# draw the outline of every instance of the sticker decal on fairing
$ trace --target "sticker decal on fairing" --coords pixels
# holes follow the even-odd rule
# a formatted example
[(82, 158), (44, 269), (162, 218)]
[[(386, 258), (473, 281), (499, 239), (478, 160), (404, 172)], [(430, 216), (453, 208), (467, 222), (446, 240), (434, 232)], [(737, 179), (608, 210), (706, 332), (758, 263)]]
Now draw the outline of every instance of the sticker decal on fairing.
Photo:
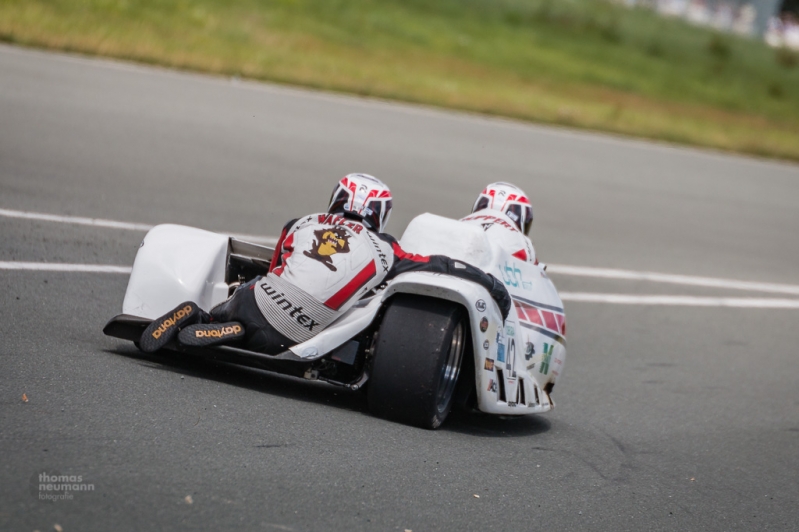
[(530, 360), (535, 353), (535, 351), (534, 344), (531, 342), (527, 342), (525, 350), (525, 358), (526, 360)]
[(512, 266), (505, 262), (504, 266), (499, 267), (504, 283), (509, 286), (516, 287), (521, 287), (527, 291), (531, 291), (533, 288), (533, 283), (529, 281), (524, 281), (522, 272), (520, 268), (514, 264)]
[(543, 359), (539, 370), (541, 374), (546, 375), (549, 373), (550, 363), (554, 348), (554, 344), (550, 344), (544, 343)]

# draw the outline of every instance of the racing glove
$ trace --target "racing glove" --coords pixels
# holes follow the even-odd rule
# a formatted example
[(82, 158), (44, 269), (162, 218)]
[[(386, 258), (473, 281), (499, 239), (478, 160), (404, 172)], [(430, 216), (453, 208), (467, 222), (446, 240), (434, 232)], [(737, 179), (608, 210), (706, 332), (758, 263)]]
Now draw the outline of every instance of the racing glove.
[(447, 273), (451, 275), (466, 279), (479, 284), (488, 291), (499, 307), (504, 322), (508, 315), (512, 304), (512, 300), (503, 282), (498, 280), (494, 276), (464, 262), (447, 258), (442, 256), (431, 256), (431, 259), (437, 257), (443, 259), (447, 264)]
[(404, 251), (392, 236), (380, 233), (379, 237), (385, 241), (391, 243), (394, 253), (394, 260), (391, 270), (385, 278), (387, 281), (402, 273), (413, 271), (426, 271), (447, 274), (477, 283), (485, 288), (498, 305), (504, 321), (508, 316), (512, 303), (510, 296), (507, 291), (504, 284), (493, 276), (467, 263), (441, 255), (424, 256), (411, 254)]
[(512, 300), (503, 282), (498, 280), (492, 275), (488, 273), (488, 277), (492, 280), (492, 286), (488, 291), (497, 304), (502, 314), (503, 322), (507, 319), (512, 305)]

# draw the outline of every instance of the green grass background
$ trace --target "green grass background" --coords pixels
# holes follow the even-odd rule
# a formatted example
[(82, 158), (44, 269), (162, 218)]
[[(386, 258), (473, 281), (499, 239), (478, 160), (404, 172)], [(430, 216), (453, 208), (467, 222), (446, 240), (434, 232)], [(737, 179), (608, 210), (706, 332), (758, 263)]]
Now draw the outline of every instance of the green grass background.
[(599, 0), (0, 0), (0, 39), (9, 42), (123, 58), (186, 69), (246, 77), (469, 110), (530, 120), (620, 133), (755, 154), (799, 160), (799, 55), (776, 51), (755, 40), (719, 34), (639, 9), (628, 9)]

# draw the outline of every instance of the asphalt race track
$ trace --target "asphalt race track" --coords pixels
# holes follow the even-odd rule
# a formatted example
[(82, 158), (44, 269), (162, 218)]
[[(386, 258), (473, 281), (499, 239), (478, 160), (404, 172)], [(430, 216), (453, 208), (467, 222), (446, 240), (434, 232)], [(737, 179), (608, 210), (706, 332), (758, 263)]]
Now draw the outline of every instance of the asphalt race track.
[[(799, 530), (799, 308), (767, 308), (770, 300), (799, 300), (799, 166), (422, 108), (13, 48), (0, 46), (0, 382), (0, 530), (192, 530), (772, 530)], [(371, 172), (391, 184), (396, 204), (388, 230), (399, 236), (411, 217), (427, 211), (453, 217), (465, 215), (484, 184), (497, 180), (516, 182), (532, 195), (536, 220), (531, 234), (541, 261), (553, 264), (552, 277), (561, 292), (634, 295), (627, 304), (566, 299), (569, 349), (565, 373), (553, 395), (558, 407), (547, 415), (508, 419), (459, 414), (434, 433), (370, 417), (362, 394), (264, 373), (139, 353), (132, 345), (102, 335), (105, 320), (121, 311), (126, 274), (23, 269), (23, 262), (131, 266), (143, 230), (20, 217), (19, 212), (94, 218), (149, 225), (171, 221), (219, 231), (274, 236), (287, 219), (324, 209), (335, 180), (351, 171)], [(559, 274), (557, 266), (610, 268), (787, 285), (774, 291)], [(56, 502), (38, 500), (35, 476), (42, 472), (79, 476), (94, 488)], [(708, 304), (647, 304), (644, 295), (691, 296)], [(767, 303), (735, 308), (714, 303), (725, 298), (754, 298)]]

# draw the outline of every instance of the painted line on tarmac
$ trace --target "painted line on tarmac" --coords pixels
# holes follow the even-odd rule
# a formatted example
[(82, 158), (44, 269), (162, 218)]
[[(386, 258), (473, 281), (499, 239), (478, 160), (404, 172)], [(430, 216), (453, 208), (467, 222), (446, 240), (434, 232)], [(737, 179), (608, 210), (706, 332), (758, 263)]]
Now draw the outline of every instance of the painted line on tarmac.
[[(97, 218), (92, 218), (75, 216), (61, 215), (4, 209), (0, 208), (0, 215), (5, 217), (64, 223), (136, 231), (146, 232), (153, 228), (153, 225), (138, 223), (126, 222)], [(252, 235), (236, 234), (231, 234), (228, 235), (238, 239), (275, 246), (278, 238)]]
[(777, 293), (799, 295), (799, 286), (793, 285), (740, 281), (736, 280), (670, 274), (589, 267), (570, 266), (564, 265), (548, 264), (546, 272), (560, 275), (583, 276), (587, 277), (644, 281), (684, 285)]
[(638, 295), (595, 293), (578, 293), (564, 292), (559, 294), (563, 301), (604, 303), (630, 305), (669, 306), (725, 307), (738, 308), (799, 309), (799, 300), (789, 299), (701, 297), (686, 296)]
[(148, 231), (153, 227), (152, 225), (136, 223), (123, 222), (105, 219), (57, 215), (4, 209), (0, 209), (0, 215), (7, 217), (64, 223), (129, 230), (140, 231)]
[(53, 263), (23, 262), (16, 262), (0, 261), (0, 270), (17, 270), (40, 271), (77, 272), (100, 273), (107, 273), (130, 274), (133, 267), (123, 266), (91, 264)]
[[(799, 295), (799, 286), (795, 285), (743, 281), (735, 280), (640, 271), (552, 264), (548, 264), (547, 273), (562, 275), (641, 281), (705, 287)], [(94, 218), (60, 215), (4, 209), (0, 208), (0, 216), (27, 219), (137, 231), (149, 231), (153, 225)], [(276, 245), (277, 238), (262, 236), (235, 234), (230, 234), (232, 237), (272, 246)]]
[[(799, 309), (799, 299), (733, 298), (678, 296), (614, 294), (600, 293), (578, 293), (564, 292), (559, 294), (563, 301), (578, 302), (587, 302), (632, 305), (718, 307), (741, 308)], [(111, 265), (62, 263), (46, 263), (2, 261), (0, 265), (0, 270), (45, 271), (62, 272), (131, 274), (132, 267)]]

